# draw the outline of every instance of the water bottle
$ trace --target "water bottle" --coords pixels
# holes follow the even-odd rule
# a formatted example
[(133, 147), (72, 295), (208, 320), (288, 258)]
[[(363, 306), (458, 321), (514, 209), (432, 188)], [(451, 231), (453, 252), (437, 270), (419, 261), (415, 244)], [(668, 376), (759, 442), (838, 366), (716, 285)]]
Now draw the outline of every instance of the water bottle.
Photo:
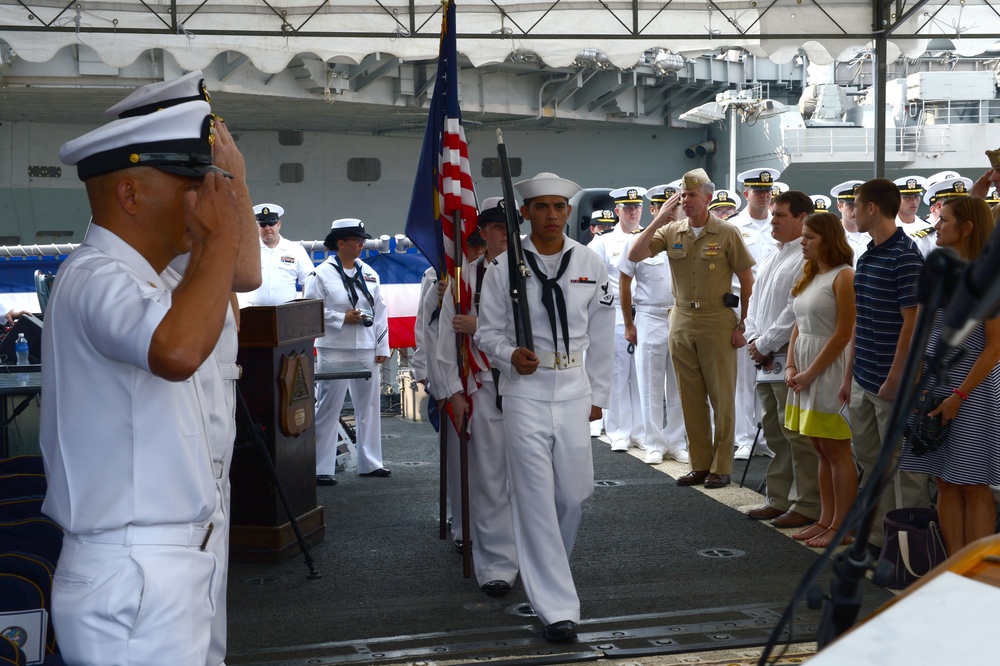
[(17, 361), (17, 365), (29, 365), (29, 351), (28, 342), (25, 338), (23, 333), (19, 333), (15, 344), (15, 348)]

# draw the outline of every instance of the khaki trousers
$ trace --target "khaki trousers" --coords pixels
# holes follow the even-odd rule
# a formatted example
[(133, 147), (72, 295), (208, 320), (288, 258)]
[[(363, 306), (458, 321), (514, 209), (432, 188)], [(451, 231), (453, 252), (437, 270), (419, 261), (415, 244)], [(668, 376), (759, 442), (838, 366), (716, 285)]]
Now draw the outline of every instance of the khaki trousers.
[[(880, 452), (887, 429), (892, 403), (866, 391), (852, 378), (850, 409), (851, 423), (855, 456), (864, 473), (861, 488), (865, 487), (873, 481), (872, 472)], [(903, 505), (897, 506), (893, 477), (884, 489), (875, 510), (875, 516), (869, 542), (880, 547), (884, 545), (884, 518), (886, 511), (896, 508), (911, 507), (924, 507), (930, 504), (929, 475), (899, 470), (898, 477)], [(894, 451), (890, 469), (895, 469), (901, 453), (902, 438), (892, 443)]]
[[(720, 307), (693, 309), (675, 307), (671, 310), (669, 348), (680, 394), (692, 471), (709, 471), (716, 474), (732, 474), (735, 427), (735, 399), (737, 350), (732, 347), (731, 337), (737, 323), (737, 316), (730, 308)], [(714, 435), (710, 410), (714, 415)]]
[(785, 408), (789, 389), (784, 382), (756, 383), (756, 392), (762, 407), (761, 425), (764, 438), (774, 457), (769, 464), (766, 476), (766, 487), (767, 504), (783, 511), (793, 510), (814, 520), (819, 518), (820, 504), (818, 477), (818, 455), (811, 438), (787, 429), (784, 424)]

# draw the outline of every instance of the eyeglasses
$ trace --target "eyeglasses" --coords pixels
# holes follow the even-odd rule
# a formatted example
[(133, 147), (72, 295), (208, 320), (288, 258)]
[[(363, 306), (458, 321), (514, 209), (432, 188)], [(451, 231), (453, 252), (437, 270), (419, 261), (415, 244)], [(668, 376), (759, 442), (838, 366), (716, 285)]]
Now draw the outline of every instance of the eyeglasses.
[(258, 221), (259, 227), (271, 227), (277, 225), (279, 221), (277, 220), (266, 220), (264, 221)]

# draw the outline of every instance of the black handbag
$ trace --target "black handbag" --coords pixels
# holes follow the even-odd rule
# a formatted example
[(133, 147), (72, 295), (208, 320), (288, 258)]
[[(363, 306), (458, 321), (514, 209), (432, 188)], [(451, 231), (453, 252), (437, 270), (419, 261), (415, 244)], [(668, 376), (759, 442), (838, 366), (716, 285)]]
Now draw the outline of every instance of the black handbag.
[(891, 589), (902, 589), (919, 579), (947, 559), (947, 555), (940, 530), (936, 508), (907, 508), (891, 510), (886, 513), (884, 518), (885, 542), (878, 562), (889, 560), (895, 567), (894, 575), (885, 586)]
[(951, 420), (946, 424), (942, 424), (941, 415), (927, 416), (943, 402), (944, 398), (934, 396), (926, 391), (919, 396), (915, 410), (904, 433), (904, 437), (910, 445), (913, 455), (920, 456), (928, 452), (934, 452), (944, 443), (951, 425)]

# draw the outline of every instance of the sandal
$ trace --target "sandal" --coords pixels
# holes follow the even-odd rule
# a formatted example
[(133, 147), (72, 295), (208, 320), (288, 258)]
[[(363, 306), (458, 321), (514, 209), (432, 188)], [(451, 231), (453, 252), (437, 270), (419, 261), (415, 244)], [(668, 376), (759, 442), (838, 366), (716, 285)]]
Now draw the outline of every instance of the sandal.
[(825, 532), (830, 529), (830, 527), (817, 522), (792, 535), (793, 539), (801, 541), (804, 541), (824, 533)]

